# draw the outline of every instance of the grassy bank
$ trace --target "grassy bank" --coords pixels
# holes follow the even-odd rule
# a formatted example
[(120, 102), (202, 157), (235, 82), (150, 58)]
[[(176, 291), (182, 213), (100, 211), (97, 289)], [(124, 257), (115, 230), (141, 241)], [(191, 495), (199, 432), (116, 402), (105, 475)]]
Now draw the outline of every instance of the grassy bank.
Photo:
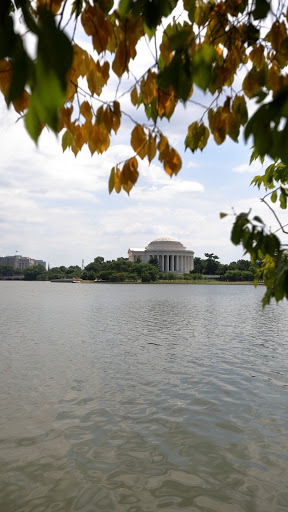
[[(160, 280), (153, 282), (132, 281), (126, 281), (122, 282), (118, 281), (100, 281), (94, 282), (96, 281), (83, 280), (82, 283), (87, 284), (145, 284), (143, 285), (150, 284), (176, 284), (195, 285), (193, 284), (202, 285), (250, 285), (254, 286), (254, 281), (236, 281), (234, 282), (230, 281), (206, 280), (184, 280), (178, 279), (180, 280)], [(261, 285), (262, 283), (258, 283)]]

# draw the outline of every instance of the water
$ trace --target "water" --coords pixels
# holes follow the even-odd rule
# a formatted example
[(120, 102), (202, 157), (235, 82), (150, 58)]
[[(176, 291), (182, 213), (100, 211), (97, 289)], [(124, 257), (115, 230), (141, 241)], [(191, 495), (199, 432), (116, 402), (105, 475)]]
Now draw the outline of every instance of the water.
[(265, 289), (248, 286), (73, 284), (0, 282), (0, 342), (0, 500), (2, 512), (153, 512), (157, 510), (200, 512), (279, 512), (288, 510), (288, 336), (287, 303), (273, 304), (262, 311), (260, 301)]

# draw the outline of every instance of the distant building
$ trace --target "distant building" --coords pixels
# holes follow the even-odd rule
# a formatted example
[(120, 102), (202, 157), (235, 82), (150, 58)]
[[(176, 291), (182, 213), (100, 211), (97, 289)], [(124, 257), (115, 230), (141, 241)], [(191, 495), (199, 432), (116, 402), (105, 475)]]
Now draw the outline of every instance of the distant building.
[(28, 257), (24, 257), (20, 255), (16, 255), (14, 256), (10, 256), (0, 257), (0, 266), (9, 266), (13, 268), (11, 269), (24, 269), (31, 266), (36, 265), (42, 265), (45, 269), (46, 271), (46, 262), (42, 260), (38, 260)]
[(34, 264), (43, 266), (46, 271), (46, 262), (42, 260), (34, 260), (37, 262)]
[(194, 269), (194, 251), (186, 249), (181, 242), (178, 241), (174, 238), (167, 236), (162, 236), (152, 241), (145, 249), (128, 249), (129, 261), (136, 262), (138, 258), (143, 262), (148, 263), (152, 257), (156, 256), (159, 262), (159, 270), (164, 273), (170, 272), (176, 274), (188, 273)]

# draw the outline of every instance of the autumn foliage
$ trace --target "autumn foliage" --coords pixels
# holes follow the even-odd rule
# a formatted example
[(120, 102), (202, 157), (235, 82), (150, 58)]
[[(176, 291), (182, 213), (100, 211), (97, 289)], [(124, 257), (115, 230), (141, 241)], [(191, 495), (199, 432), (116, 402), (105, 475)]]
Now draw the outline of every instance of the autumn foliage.
[[(197, 88), (207, 93), (208, 104), (200, 119), (193, 119), (187, 127), (185, 148), (194, 152), (205, 148), (211, 134), (218, 145), (228, 137), (237, 142), (242, 126), (246, 137), (252, 136), (259, 155), (280, 156), (284, 161), (288, 159), (287, 144), (282, 145), (288, 129), (287, 118), (288, 77), (286, 71), (288, 56), (287, 14), (279, 9), (274, 13), (267, 0), (257, 0), (252, 2), (236, 0), (223, 1), (183, 0), (183, 12), (179, 11), (180, 2), (173, 0), (121, 0), (117, 10), (111, 0), (75, 0), (71, 3), (63, 0), (1, 0), (0, 13), (0, 88), (8, 105), (12, 104), (17, 112), (24, 117), (26, 128), (33, 139), (37, 141), (45, 125), (61, 133), (63, 152), (69, 147), (76, 156), (86, 143), (91, 153), (102, 153), (109, 148), (112, 133), (118, 133), (124, 113), (116, 91), (112, 100), (103, 99), (103, 90), (111, 80), (123, 81), (130, 75), (131, 62), (136, 58), (139, 42), (145, 39), (154, 53), (154, 62), (126, 91), (136, 115), (131, 116), (131, 145), (135, 155), (112, 168), (109, 181), (109, 191), (119, 192), (123, 188), (128, 194), (137, 181), (139, 160), (146, 158), (150, 162), (157, 157), (170, 177), (181, 170), (181, 158), (159, 127), (159, 120), (172, 117), (178, 103), (192, 102)], [(26, 29), (37, 38), (37, 52), (34, 59), (29, 55), (23, 42)], [(93, 51), (89, 54), (77, 40), (76, 24), (81, 23)], [(249, 119), (246, 102), (253, 99), (260, 105), (253, 117)], [(15, 29), (15, 18), (21, 15), (23, 32)], [(66, 35), (67, 17), (70, 30), (74, 25), (73, 36)], [(178, 19), (170, 17), (176, 7)], [(143, 111), (147, 119), (143, 123)], [(269, 14), (269, 25), (265, 20)]]

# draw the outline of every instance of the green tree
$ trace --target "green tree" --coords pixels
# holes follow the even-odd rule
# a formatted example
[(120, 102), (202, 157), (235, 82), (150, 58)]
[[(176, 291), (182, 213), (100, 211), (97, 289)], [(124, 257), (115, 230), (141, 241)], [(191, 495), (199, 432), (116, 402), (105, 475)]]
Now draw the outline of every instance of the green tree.
[(219, 260), (219, 257), (213, 253), (205, 253), (206, 259), (207, 257), (205, 264), (204, 273), (210, 275), (216, 275), (219, 267), (219, 263), (216, 261)]
[(201, 257), (195, 257), (194, 260), (194, 269), (190, 272), (193, 274), (201, 274), (204, 272), (205, 268), (205, 260), (200, 258)]
[(14, 271), (12, 267), (7, 265), (3, 265), (1, 266), (0, 267), (0, 275), (3, 276), (10, 276), (14, 275)]
[(36, 265), (28, 267), (23, 271), (24, 275), (24, 280), (47, 280), (48, 278), (48, 273), (44, 268), (42, 265)]
[(179, 279), (179, 278), (176, 274), (168, 272), (169, 273), (166, 273), (161, 277), (165, 280), (170, 280), (168, 281)]
[(160, 264), (159, 260), (157, 256), (150, 256), (149, 264), (154, 265), (160, 272)]
[[(66, 277), (66, 274), (60, 269), (64, 267), (52, 267), (48, 272), (48, 276), (50, 280), (53, 279), (62, 279)], [(64, 268), (66, 268), (65, 266)]]
[(82, 273), (82, 270), (80, 266), (76, 265), (72, 265), (68, 267), (65, 272), (66, 276), (71, 278), (72, 277), (81, 277)]

